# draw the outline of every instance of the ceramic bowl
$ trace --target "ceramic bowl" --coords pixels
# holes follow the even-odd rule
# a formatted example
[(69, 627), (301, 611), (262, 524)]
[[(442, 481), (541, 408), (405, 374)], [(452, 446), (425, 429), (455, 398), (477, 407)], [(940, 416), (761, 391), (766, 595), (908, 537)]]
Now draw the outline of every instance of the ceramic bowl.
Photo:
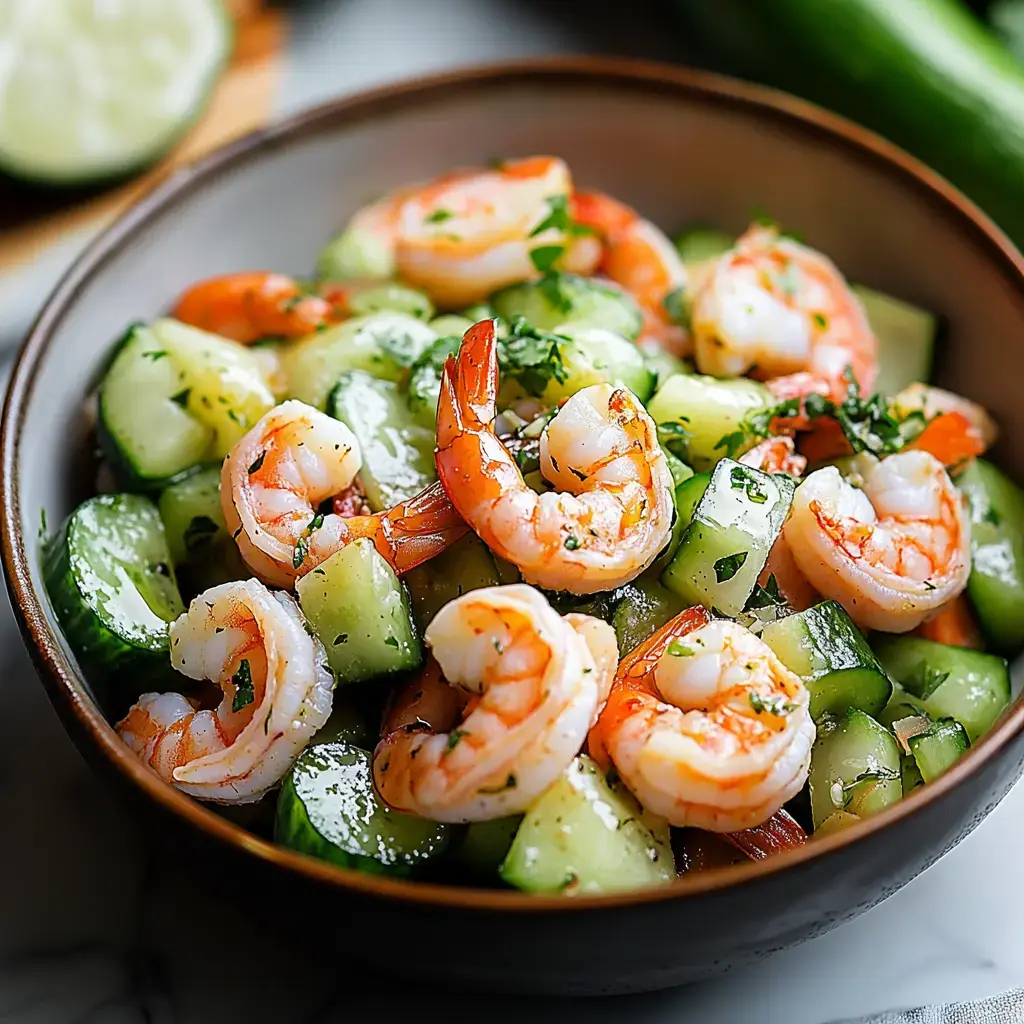
[(806, 939), (864, 911), (902, 886), (963, 838), (996, 804), (1019, 776), (1024, 758), (1024, 707), (1018, 701), (997, 727), (942, 779), (854, 828), (766, 861), (693, 873), (669, 887), (602, 898), (548, 898), (389, 879), (346, 871), (269, 844), (157, 779), (122, 747), (63, 638), (40, 581), (41, 513), (53, 528), (90, 490), (82, 395), (127, 323), (152, 317), (188, 284), (208, 275), (257, 266), (307, 274), (317, 251), (360, 204), (397, 185), (498, 156), (552, 153), (566, 158), (578, 183), (619, 196), (668, 229), (699, 220), (735, 232), (763, 209), (829, 254), (851, 278), (943, 314), (949, 328), (937, 378), (992, 409), (1004, 429), (997, 459), (1024, 478), (1024, 344), (1024, 267), (1018, 253), (979, 211), (949, 185), (905, 154), (858, 127), (783, 95), (681, 69), (603, 61), (557, 60), (466, 71), (403, 84), (333, 103), (241, 140), (168, 178), (92, 245), (51, 296), (21, 352), (7, 397), (2, 436), (3, 562), (20, 626), (53, 702), (81, 750), (163, 827), (200, 844), (221, 870), (252, 873), (293, 928), (314, 914), (319, 942), (337, 941), (347, 952), (413, 975), (477, 987), (574, 993), (651, 989), (705, 977)]

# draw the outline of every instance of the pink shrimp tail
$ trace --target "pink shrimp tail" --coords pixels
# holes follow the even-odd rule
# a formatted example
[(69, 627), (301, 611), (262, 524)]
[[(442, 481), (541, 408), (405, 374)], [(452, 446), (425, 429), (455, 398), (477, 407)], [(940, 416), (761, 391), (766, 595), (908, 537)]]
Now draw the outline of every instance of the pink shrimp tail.
[(463, 433), (490, 430), (495, 417), (498, 381), (497, 341), (496, 321), (485, 319), (466, 331), (457, 356), (449, 356), (443, 369), (437, 417), (437, 443), (439, 452), (447, 448)]

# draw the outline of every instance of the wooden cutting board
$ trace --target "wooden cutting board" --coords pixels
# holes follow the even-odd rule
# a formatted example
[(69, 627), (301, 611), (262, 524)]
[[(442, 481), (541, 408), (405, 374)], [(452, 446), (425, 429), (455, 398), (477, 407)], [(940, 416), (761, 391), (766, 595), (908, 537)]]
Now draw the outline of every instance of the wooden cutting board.
[(24, 265), (68, 233), (101, 229), (169, 171), (230, 140), (268, 123), (281, 75), (287, 25), (282, 12), (265, 6), (262, 0), (224, 0), (236, 23), (235, 49), (229, 65), (214, 92), (207, 109), (178, 146), (156, 167), (126, 182), (100, 190), (76, 191), (48, 190), (0, 179), (0, 275)]

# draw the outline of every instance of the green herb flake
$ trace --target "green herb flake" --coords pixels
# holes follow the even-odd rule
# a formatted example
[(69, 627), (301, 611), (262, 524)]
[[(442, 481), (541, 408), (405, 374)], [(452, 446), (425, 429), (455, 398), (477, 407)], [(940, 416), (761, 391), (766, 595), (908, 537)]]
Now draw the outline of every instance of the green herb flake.
[(503, 371), (514, 377), (531, 397), (540, 397), (552, 379), (560, 384), (568, 379), (563, 349), (572, 347), (573, 343), (567, 336), (538, 330), (530, 326), (523, 317), (518, 317), (512, 323), (507, 337), (499, 343), (499, 360)]
[(548, 245), (535, 248), (529, 251), (529, 255), (531, 262), (537, 271), (543, 274), (550, 272), (566, 250), (564, 245)]
[(307, 537), (300, 537), (295, 546), (293, 556), (292, 564), (294, 569), (299, 569), (308, 555), (309, 543)]
[(989, 506), (982, 517), (982, 521), (997, 526), (1002, 522), (1001, 517), (995, 507)]
[(390, 635), (383, 640), (384, 644), (397, 650), (400, 646), (398, 639)]
[(798, 708), (797, 704), (785, 701), (781, 696), (775, 696), (763, 697), (751, 691), (748, 695), (750, 706), (756, 714), (767, 713), (777, 717), (784, 717)]
[(693, 648), (685, 644), (680, 639), (673, 639), (669, 644), (666, 650), (668, 655), (675, 657), (687, 657), (692, 656), (696, 653)]
[(251, 476), (258, 472), (262, 467), (264, 463), (266, 455), (266, 451), (264, 449), (249, 466), (247, 472), (249, 476)]
[(254, 685), (252, 680), (250, 664), (247, 659), (241, 659), (237, 673), (232, 676), (231, 681), (235, 688), (235, 692), (232, 701), (231, 710), (236, 713), (255, 701)]
[(187, 406), (191, 391), (191, 388), (186, 388), (170, 396), (170, 400), (174, 402), (183, 408)]
[(662, 301), (662, 306), (672, 322), (689, 329), (691, 322), (691, 306), (685, 286), (679, 286), (666, 294)]
[(581, 546), (578, 538), (574, 534), (569, 534), (564, 541), (564, 547), (570, 551), (575, 551)]
[(547, 216), (531, 230), (528, 237), (533, 238), (549, 230), (557, 230), (564, 233), (571, 233), (573, 228), (574, 224), (568, 209), (568, 196), (563, 194), (547, 197), (549, 212)]
[(723, 583), (733, 578), (745, 562), (748, 556), (748, 551), (742, 551), (723, 557), (715, 561), (713, 566), (718, 583)]
[(45, 507), (41, 507), (40, 512), (40, 524), (38, 534), (38, 538), (45, 538), (47, 531), (47, 515)]
[(772, 608), (784, 607), (787, 603), (781, 595), (774, 574), (770, 574), (764, 587), (756, 583), (744, 610), (751, 611)]
[(169, 355), (168, 350), (151, 350), (141, 353), (143, 357), (155, 362)]
[(744, 490), (748, 499), (755, 504), (764, 504), (768, 498), (768, 494), (764, 489), (761, 482), (752, 470), (740, 465), (732, 467), (730, 476), (731, 486), (734, 489)]
[(453, 218), (455, 214), (451, 211), (443, 208), (438, 208), (424, 218), (424, 223), (435, 224), (442, 223)]
[(827, 329), (829, 321), (826, 315), (820, 312), (814, 312), (811, 317), (813, 322), (819, 329), (823, 330)]
[(909, 675), (907, 682), (913, 693), (921, 700), (927, 700), (950, 676), (950, 671), (942, 671), (931, 666), (926, 661), (920, 661)]
[(457, 727), (449, 731), (445, 752), (445, 754), (450, 753), (460, 743), (464, 736), (469, 735), (467, 731)]

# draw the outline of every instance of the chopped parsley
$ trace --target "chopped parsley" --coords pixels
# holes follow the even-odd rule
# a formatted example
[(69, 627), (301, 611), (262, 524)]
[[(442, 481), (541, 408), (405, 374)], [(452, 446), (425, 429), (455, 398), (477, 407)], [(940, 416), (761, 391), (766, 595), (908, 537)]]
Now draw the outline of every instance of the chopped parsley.
[(562, 383), (569, 379), (562, 348), (573, 345), (571, 339), (566, 336), (538, 330), (528, 325), (525, 318), (519, 317), (513, 321), (508, 336), (499, 345), (499, 354), (503, 370), (509, 373), (533, 397), (540, 397), (551, 380)]
[(926, 700), (948, 679), (950, 672), (940, 670), (929, 665), (922, 660), (914, 667), (907, 680), (908, 688), (912, 688), (912, 692), (921, 700)]
[(568, 206), (568, 196), (564, 194), (551, 196), (546, 199), (549, 209), (548, 215), (531, 230), (528, 237), (535, 237), (548, 230), (556, 230), (570, 236), (592, 235), (596, 233), (593, 228), (576, 222), (571, 216)]
[(715, 445), (715, 449), (724, 448), (726, 457), (733, 458), (742, 451), (759, 441), (772, 436), (772, 425), (774, 420), (792, 418), (801, 414), (801, 402), (799, 398), (792, 398), (755, 411), (747, 415), (736, 430), (723, 436)]
[(766, 712), (777, 717), (784, 717), (796, 709), (798, 705), (786, 701), (780, 696), (763, 697), (751, 691), (748, 696), (750, 705), (754, 712), (759, 715)]
[(822, 312), (816, 312), (812, 314), (812, 320), (817, 327), (823, 330), (827, 328), (829, 320)]
[(565, 251), (565, 246), (561, 245), (539, 246), (529, 251), (529, 255), (531, 262), (537, 271), (543, 274), (550, 272)]
[(467, 731), (456, 727), (451, 730), (448, 737), (445, 753), (449, 753), (459, 744), (464, 736), (468, 735)]
[(755, 610), (782, 607), (786, 605), (785, 599), (781, 596), (775, 576), (770, 574), (764, 587), (756, 583), (750, 597), (747, 602), (745, 610), (751, 611)]
[(438, 208), (424, 218), (425, 223), (435, 224), (442, 223), (454, 217), (454, 214), (448, 209)]
[(674, 323), (687, 328), (690, 327), (692, 310), (688, 295), (685, 287), (679, 286), (666, 294), (662, 301), (662, 306), (669, 317)]
[(1001, 524), (1001, 517), (997, 510), (993, 507), (989, 506), (982, 517), (982, 521), (997, 526)]
[(258, 472), (262, 467), (264, 463), (266, 455), (266, 451), (264, 449), (249, 466), (247, 472), (251, 476)]
[(254, 686), (252, 680), (250, 664), (247, 659), (241, 659), (237, 673), (232, 676), (231, 681), (235, 687), (235, 691), (231, 707), (232, 712), (238, 712), (255, 701)]
[(713, 563), (717, 582), (722, 583), (732, 579), (743, 565), (748, 557), (748, 551), (740, 551), (728, 556), (724, 556)]
[(183, 540), (186, 551), (190, 553), (209, 545), (220, 530), (218, 524), (208, 516), (200, 515), (193, 517), (185, 528), (183, 535)]
[(143, 357), (155, 362), (169, 355), (168, 350), (151, 350), (141, 353)]
[(673, 639), (669, 644), (666, 650), (668, 655), (675, 657), (685, 657), (692, 656), (696, 653), (693, 648), (685, 644), (680, 639)]
[(390, 635), (383, 640), (384, 644), (397, 650), (400, 646), (398, 639)]
[(537, 284), (537, 289), (554, 309), (560, 313), (567, 314), (572, 312), (574, 307), (574, 300), (570, 290), (567, 285), (565, 275), (555, 272), (549, 272)]
[(569, 533), (564, 542), (564, 546), (567, 550), (572, 551), (577, 550), (580, 546), (580, 540), (574, 535)]
[(761, 482), (752, 470), (740, 465), (732, 467), (730, 478), (732, 489), (745, 490), (748, 500), (756, 504), (764, 504), (767, 500), (768, 494), (764, 489)]
[(305, 560), (308, 554), (309, 544), (307, 537), (300, 537), (296, 543), (293, 554), (292, 564), (294, 569), (299, 569)]

